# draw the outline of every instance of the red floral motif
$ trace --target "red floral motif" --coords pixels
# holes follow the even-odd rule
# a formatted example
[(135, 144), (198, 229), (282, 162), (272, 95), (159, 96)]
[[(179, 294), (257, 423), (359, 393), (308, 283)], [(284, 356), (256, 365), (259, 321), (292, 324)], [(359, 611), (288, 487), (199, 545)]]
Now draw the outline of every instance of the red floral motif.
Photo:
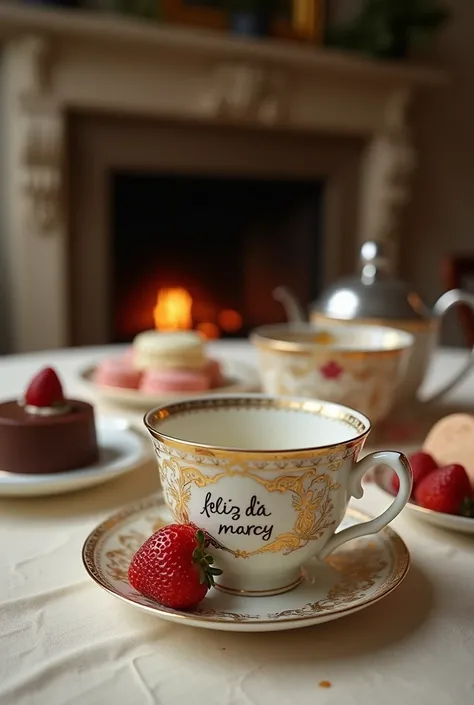
[(320, 368), (321, 374), (327, 379), (337, 379), (343, 373), (343, 369), (336, 361), (330, 361)]

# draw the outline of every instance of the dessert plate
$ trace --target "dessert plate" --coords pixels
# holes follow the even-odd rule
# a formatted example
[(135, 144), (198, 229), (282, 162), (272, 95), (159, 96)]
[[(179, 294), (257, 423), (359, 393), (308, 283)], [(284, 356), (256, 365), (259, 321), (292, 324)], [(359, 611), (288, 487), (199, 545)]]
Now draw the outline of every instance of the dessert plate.
[(226, 384), (204, 392), (188, 391), (170, 392), (165, 395), (147, 394), (137, 390), (96, 384), (94, 380), (95, 364), (80, 370), (79, 375), (82, 381), (101, 398), (106, 401), (137, 407), (146, 410), (169, 401), (175, 401), (181, 398), (187, 398), (215, 393), (226, 394), (256, 391), (259, 387), (259, 380), (257, 371), (251, 366), (241, 362), (228, 360), (223, 363), (224, 373), (226, 380)]
[[(474, 518), (465, 517), (447, 514), (435, 511), (422, 507), (413, 500), (406, 504), (404, 510), (419, 519), (434, 526), (467, 534), (474, 534)], [(393, 493), (390, 488), (391, 470), (381, 465), (374, 469), (373, 479), (377, 487), (393, 499)]]
[(132, 429), (128, 421), (124, 419), (111, 417), (97, 417), (96, 422), (97, 437), (100, 455), (98, 461), (92, 465), (86, 467), (65, 472), (46, 474), (19, 474), (0, 471), (0, 497), (12, 496), (16, 497), (41, 496), (60, 494), (98, 485), (135, 469), (152, 456), (145, 439)]
[[(405, 577), (410, 563), (409, 553), (403, 541), (393, 530), (386, 528), (374, 536), (357, 539), (334, 552), (325, 563), (309, 562), (303, 570), (303, 580), (297, 588), (282, 595), (256, 598), (229, 594), (213, 588), (196, 609), (189, 611), (174, 610), (163, 606), (139, 594), (128, 582), (127, 575), (129, 565), (136, 550), (156, 530), (171, 520), (160, 494), (127, 508), (103, 522), (86, 539), (83, 549), (83, 562), (91, 578), (108, 592), (135, 607), (161, 618), (181, 624), (215, 630), (257, 632), (286, 630), (314, 625), (347, 616), (373, 604), (393, 591)], [(368, 520), (365, 515), (349, 509), (343, 527)]]

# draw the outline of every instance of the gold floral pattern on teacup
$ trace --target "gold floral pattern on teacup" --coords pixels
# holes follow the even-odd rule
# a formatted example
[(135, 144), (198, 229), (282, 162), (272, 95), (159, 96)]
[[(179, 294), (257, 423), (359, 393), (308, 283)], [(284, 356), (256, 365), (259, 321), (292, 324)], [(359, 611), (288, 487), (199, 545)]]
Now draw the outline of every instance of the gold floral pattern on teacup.
[(413, 336), (407, 332), (388, 327), (360, 326), (348, 326), (341, 322), (336, 326), (325, 326), (320, 330), (308, 324), (288, 324), (261, 326), (253, 331), (251, 338), (257, 352), (262, 387), (267, 394), (322, 399), (349, 406), (361, 411), (376, 422), (388, 414), (394, 401), (396, 390), (403, 379), (410, 354), (410, 347), (414, 341)]
[(365, 442), (365, 438), (337, 445), (329, 449), (312, 449), (308, 451), (298, 451), (298, 457), (286, 458), (287, 452), (275, 453), (275, 458), (269, 458), (267, 454), (256, 453), (252, 451), (235, 453), (228, 451), (211, 450), (195, 447), (191, 450), (184, 450), (182, 445), (178, 443), (176, 445), (168, 441), (165, 443), (153, 438), (154, 448), (159, 462), (162, 457), (167, 457), (199, 466), (208, 465), (217, 468), (224, 468), (235, 467), (244, 462), (249, 469), (261, 471), (266, 470), (270, 471), (281, 470), (288, 472), (297, 472), (315, 467), (324, 468), (334, 473), (341, 467), (344, 460), (352, 458), (356, 461)]
[(269, 492), (290, 493), (292, 497), (292, 506), (296, 514), (295, 522), (292, 530), (278, 535), (268, 543), (252, 551), (232, 550), (219, 543), (222, 548), (231, 553), (237, 558), (246, 558), (268, 552), (274, 553), (281, 552), (286, 555), (305, 546), (311, 541), (319, 539), (327, 529), (335, 527), (335, 521), (332, 516), (333, 510), (332, 491), (340, 489), (340, 484), (332, 479), (328, 473), (321, 473), (318, 468), (311, 469), (303, 474), (295, 475), (284, 475), (267, 479), (251, 472), (243, 465), (232, 467), (213, 475), (205, 475), (201, 470), (174, 460), (161, 457), (159, 465), (160, 477), (165, 497), (175, 519), (180, 523), (190, 523), (188, 504), (191, 498), (191, 486), (203, 488), (217, 483), (224, 478), (233, 476), (249, 478)]
[[(195, 524), (208, 534), (220, 549), (219, 560), (226, 581), (217, 583), (218, 589), (249, 596), (274, 595), (288, 591), (300, 583), (302, 566), (313, 557), (324, 558), (339, 545), (360, 535), (362, 530), (351, 528), (337, 532), (344, 519), (350, 497), (361, 497), (361, 481), (371, 462), (385, 462), (393, 467), (401, 478), (402, 490), (397, 501), (366, 528), (371, 535), (401, 510), (411, 487), (409, 472), (399, 452), (387, 451), (358, 463), (358, 456), (370, 429), (370, 421), (359, 412), (337, 404), (315, 400), (247, 395), (215, 398), (204, 397), (166, 405), (150, 411), (144, 418), (153, 439), (164, 496), (175, 522)], [(339, 373), (333, 365), (326, 371), (327, 377)]]
[(322, 349), (313, 352), (297, 353), (287, 352), (283, 354), (278, 350), (262, 348), (258, 350), (260, 372), (264, 389), (267, 393), (288, 396), (322, 398), (358, 409), (373, 420), (379, 420), (389, 412), (400, 375), (402, 351), (388, 351), (395, 354), (381, 356), (370, 354), (345, 352), (338, 352)]
[(332, 345), (335, 341), (335, 336), (328, 331), (323, 330), (321, 331), (317, 331), (312, 338), (311, 342), (321, 345)]

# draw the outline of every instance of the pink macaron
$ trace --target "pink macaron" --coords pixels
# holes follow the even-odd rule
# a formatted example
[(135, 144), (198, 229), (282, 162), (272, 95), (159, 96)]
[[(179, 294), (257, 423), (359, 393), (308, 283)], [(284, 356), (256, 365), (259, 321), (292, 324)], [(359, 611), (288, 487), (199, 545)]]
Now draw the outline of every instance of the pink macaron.
[(135, 356), (135, 352), (133, 346), (128, 346), (125, 350), (121, 359), (125, 362), (130, 364), (130, 366), (133, 362)]
[(209, 377), (210, 387), (215, 388), (223, 386), (225, 381), (222, 371), (221, 365), (218, 360), (212, 359), (208, 359), (206, 364), (205, 371)]
[(210, 388), (210, 382), (209, 375), (203, 371), (182, 369), (157, 369), (144, 371), (139, 390), (144, 393), (151, 394), (158, 394), (170, 392), (205, 391)]
[(142, 371), (135, 369), (129, 361), (123, 359), (109, 358), (101, 361), (97, 367), (94, 376), (94, 381), (99, 385), (125, 388), (132, 389), (138, 389), (141, 381)]

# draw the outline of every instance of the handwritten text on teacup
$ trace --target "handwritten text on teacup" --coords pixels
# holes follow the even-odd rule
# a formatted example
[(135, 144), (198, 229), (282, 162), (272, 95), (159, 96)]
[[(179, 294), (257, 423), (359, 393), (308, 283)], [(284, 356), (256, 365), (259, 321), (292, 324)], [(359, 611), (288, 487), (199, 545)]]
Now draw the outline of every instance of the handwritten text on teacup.
[(206, 495), (203, 507), (200, 513), (210, 518), (215, 515), (227, 516), (234, 524), (219, 524), (218, 534), (234, 534), (250, 536), (252, 535), (260, 537), (264, 541), (268, 541), (271, 537), (273, 530), (273, 524), (267, 524), (263, 525), (259, 523), (237, 524), (243, 516), (251, 518), (266, 517), (271, 516), (271, 512), (266, 510), (265, 505), (259, 501), (255, 495), (252, 496), (246, 508), (243, 510), (230, 499), (225, 500), (220, 495), (214, 499), (210, 491)]

